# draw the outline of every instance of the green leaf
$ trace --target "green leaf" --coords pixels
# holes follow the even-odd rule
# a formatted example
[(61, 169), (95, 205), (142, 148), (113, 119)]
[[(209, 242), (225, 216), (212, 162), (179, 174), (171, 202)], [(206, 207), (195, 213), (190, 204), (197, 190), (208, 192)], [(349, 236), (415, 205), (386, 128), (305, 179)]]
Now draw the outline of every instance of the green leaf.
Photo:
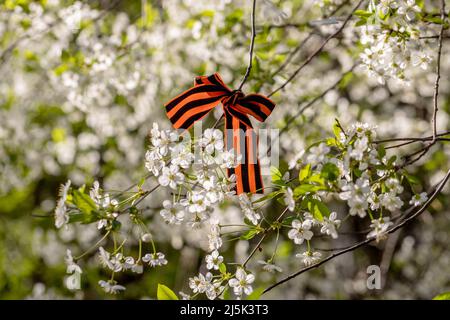
[(306, 194), (315, 192), (326, 189), (322, 186), (319, 186), (311, 184), (302, 184), (294, 189), (294, 197), (298, 197)]
[(420, 183), (420, 179), (417, 177), (413, 175), (411, 175), (408, 173), (404, 172), (404, 175), (408, 181), (411, 185), (419, 185)]
[(275, 180), (280, 179), (282, 178), (282, 174), (278, 168), (273, 166), (270, 169), (272, 180), (272, 181)]
[(260, 231), (256, 229), (253, 229), (249, 230), (242, 235), (240, 237), (241, 240), (249, 240), (256, 236), (259, 232)]
[(294, 215), (290, 216), (289, 216), (284, 219), (283, 218), (282, 224), (289, 225), (293, 222), (292, 221), (296, 219), (296, 216)]
[(228, 287), (224, 290), (223, 295), (223, 299), (226, 300), (230, 300), (231, 298), (231, 294), (229, 289)]
[(330, 211), (326, 205), (322, 202), (320, 200), (314, 199), (309, 199), (309, 201), (307, 205), (308, 209), (315, 219), (322, 221), (324, 216), (329, 217), (330, 213)]
[(262, 287), (258, 287), (260, 288), (255, 289), (252, 293), (245, 298), (245, 300), (258, 300), (264, 291), (264, 288)]
[(144, 177), (142, 177), (137, 186), (140, 188), (143, 186), (146, 180), (146, 178)]
[(309, 183), (313, 183), (318, 184), (321, 186), (324, 186), (325, 184), (325, 182), (323, 176), (322, 178), (320, 173), (316, 173), (318, 174), (311, 175), (309, 179), (308, 180)]
[(226, 274), (227, 269), (225, 264), (223, 263), (222, 262), (219, 266), (219, 270), (221, 274)]
[(373, 13), (369, 11), (363, 10), (356, 10), (354, 13), (355, 16), (368, 18), (368, 17), (372, 16)]
[(445, 292), (447, 293), (442, 293), (434, 297), (433, 300), (450, 300), (450, 292)]
[(377, 151), (379, 158), (381, 158), (385, 157), (386, 153), (386, 151), (384, 147), (383, 146), (379, 146), (379, 147)]
[(443, 20), (439, 17), (438, 17), (429, 16), (424, 18), (424, 21), (433, 23), (438, 24), (443, 24)]
[(272, 166), (270, 169), (271, 173), (272, 183), (278, 185), (282, 185), (282, 186), (286, 185), (284, 181), (282, 180), (282, 176), (283, 176), (281, 172), (278, 168)]
[(340, 176), (340, 172), (338, 167), (335, 164), (331, 163), (326, 163), (323, 167), (320, 176), (329, 181), (335, 181)]
[(94, 201), (86, 194), (79, 190), (74, 190), (73, 195), (73, 199), (72, 199), (75, 206), (83, 213), (87, 215), (89, 215), (94, 211), (98, 208), (97, 207)]
[(299, 181), (301, 182), (308, 178), (311, 174), (311, 164), (308, 164), (302, 168), (299, 173)]
[(175, 293), (169, 288), (167, 286), (160, 284), (158, 284), (157, 291), (157, 299), (160, 300), (179, 300)]
[(358, 27), (363, 26), (367, 24), (367, 20), (366, 18), (362, 18), (355, 23), (355, 27)]
[(275, 191), (274, 191), (252, 202), (254, 204), (262, 202), (275, 198), (280, 194), (283, 192), (279, 190)]

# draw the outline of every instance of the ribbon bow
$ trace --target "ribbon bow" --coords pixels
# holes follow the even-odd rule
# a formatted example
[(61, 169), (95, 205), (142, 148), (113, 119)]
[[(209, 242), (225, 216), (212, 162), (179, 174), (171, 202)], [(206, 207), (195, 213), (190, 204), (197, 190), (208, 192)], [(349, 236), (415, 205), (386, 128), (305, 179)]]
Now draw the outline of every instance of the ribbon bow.
[[(238, 155), (242, 155), (241, 163), (235, 168), (228, 169), (228, 175), (236, 174), (236, 190), (237, 194), (246, 192), (263, 193), (263, 185), (257, 153), (257, 138), (248, 115), (252, 116), (259, 121), (264, 122), (271, 113), (275, 105), (272, 101), (263, 95), (255, 94), (244, 95), (242, 91), (229, 89), (224, 83), (220, 75), (216, 73), (210, 76), (199, 76), (195, 78), (194, 86), (176, 97), (165, 105), (167, 114), (175, 129), (188, 129), (197, 121), (201, 119), (221, 101), (225, 118), (225, 140), (227, 150), (234, 148)], [(226, 133), (232, 128), (232, 136)]]

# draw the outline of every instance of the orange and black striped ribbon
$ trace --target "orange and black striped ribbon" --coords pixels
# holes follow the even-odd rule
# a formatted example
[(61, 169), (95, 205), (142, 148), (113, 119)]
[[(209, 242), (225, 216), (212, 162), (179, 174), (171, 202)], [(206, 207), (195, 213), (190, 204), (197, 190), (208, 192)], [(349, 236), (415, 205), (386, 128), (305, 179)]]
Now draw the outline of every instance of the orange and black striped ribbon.
[(250, 115), (259, 121), (264, 122), (274, 109), (275, 105), (270, 99), (262, 95), (256, 94), (245, 95), (239, 90), (232, 90), (227, 87), (219, 74), (216, 73), (210, 76), (200, 76), (195, 78), (194, 86), (176, 97), (165, 105), (168, 117), (176, 129), (189, 129), (196, 121), (200, 120), (219, 103), (222, 103), (225, 119), (225, 141), (227, 150), (233, 148), (238, 155), (242, 155), (242, 160), (238, 166), (228, 170), (228, 175), (236, 174), (236, 190), (237, 194), (250, 192), (255, 193), (264, 193), (260, 165), (257, 155), (257, 138), (248, 115)]

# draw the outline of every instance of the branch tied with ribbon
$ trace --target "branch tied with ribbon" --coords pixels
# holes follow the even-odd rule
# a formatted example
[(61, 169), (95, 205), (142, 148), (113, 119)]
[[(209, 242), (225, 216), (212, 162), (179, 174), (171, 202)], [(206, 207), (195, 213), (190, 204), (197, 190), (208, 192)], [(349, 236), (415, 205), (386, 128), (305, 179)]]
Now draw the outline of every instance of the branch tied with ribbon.
[(264, 122), (274, 109), (275, 105), (270, 99), (262, 95), (254, 94), (245, 95), (241, 90), (232, 90), (227, 87), (219, 74), (216, 73), (210, 76), (199, 76), (195, 78), (193, 87), (182, 93), (169, 102), (165, 106), (168, 117), (176, 129), (189, 129), (195, 122), (200, 120), (221, 102), (225, 119), (225, 141), (227, 150), (234, 149), (237, 154), (243, 157), (238, 167), (228, 169), (228, 175), (236, 174), (236, 194), (247, 193), (264, 193), (260, 164), (257, 155), (257, 137), (250, 120), (248, 116), (250, 115), (259, 121)]

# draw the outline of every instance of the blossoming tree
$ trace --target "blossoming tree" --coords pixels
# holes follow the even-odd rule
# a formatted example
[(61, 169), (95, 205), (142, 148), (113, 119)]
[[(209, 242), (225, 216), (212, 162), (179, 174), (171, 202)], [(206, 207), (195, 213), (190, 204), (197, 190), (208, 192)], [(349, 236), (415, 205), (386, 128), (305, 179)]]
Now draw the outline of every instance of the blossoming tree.
[[(1, 211), (5, 223), (0, 226), (0, 235), (7, 244), (0, 257), (0, 296), (25, 297), (97, 297), (179, 299), (231, 299), (335, 297), (432, 297), (449, 288), (449, 157), (449, 78), (450, 59), (446, 47), (448, 23), (447, 1), (384, 0), (260, 1), (122, 1), (98, 2), (9, 0), (0, 5), (0, 114)], [(259, 160), (244, 167), (258, 143), (254, 135), (246, 135), (244, 149), (230, 129), (231, 123), (259, 134)], [(379, 264), (384, 289), (373, 293), (366, 285), (366, 267)], [(415, 291), (404, 286), (405, 280), (415, 283)], [(265, 146), (262, 133), (269, 131), (270, 138)], [(424, 272), (423, 285), (415, 277)], [(194, 77), (196, 87), (188, 89)], [(258, 180), (260, 163), (263, 176)]]

